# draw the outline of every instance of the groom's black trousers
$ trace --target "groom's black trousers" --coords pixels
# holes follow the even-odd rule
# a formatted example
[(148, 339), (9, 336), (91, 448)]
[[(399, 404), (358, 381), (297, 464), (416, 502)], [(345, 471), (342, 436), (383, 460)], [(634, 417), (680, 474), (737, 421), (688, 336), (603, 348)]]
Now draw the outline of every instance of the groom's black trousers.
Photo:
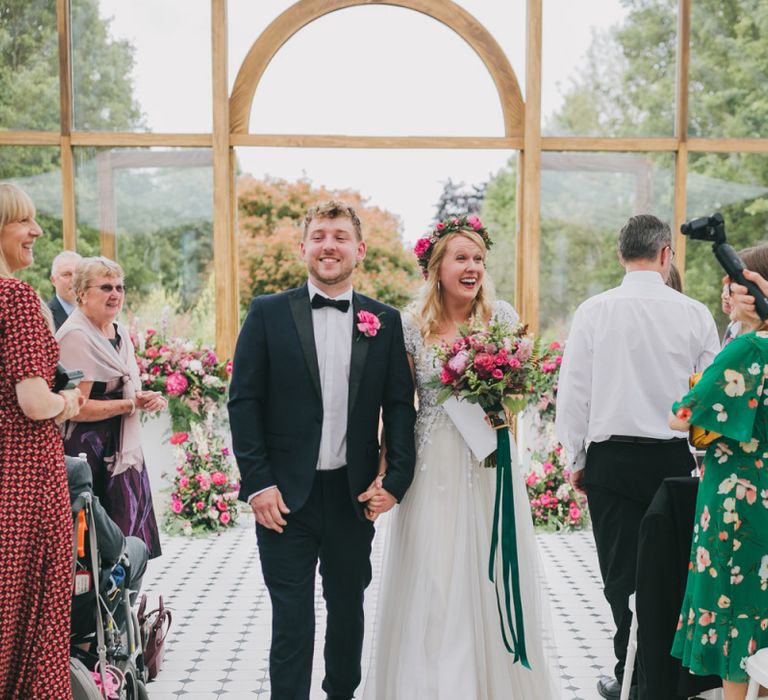
[(611, 440), (591, 444), (587, 454), (584, 480), (600, 568), (604, 586), (604, 594), (610, 606), (617, 630), (614, 637), (614, 651), (617, 661), (614, 672), (618, 681), (622, 682), (632, 616), (628, 606), (628, 598), (636, 589), (638, 539), (641, 521), (662, 481), (669, 477), (689, 476), (696, 464), (685, 441), (638, 443)]
[(324, 691), (331, 697), (351, 698), (361, 679), (361, 659), (364, 629), (363, 596), (371, 578), (370, 552), (374, 530), (373, 523), (361, 520), (354, 510), (345, 468), (331, 471), (318, 471), (308, 501), (298, 511), (286, 515), (287, 525), (281, 534), (257, 524), (256, 530), (263, 575), (272, 601), (272, 638), (270, 658), (271, 697), (275, 700), (309, 700), (315, 632), (315, 572), (319, 561), (327, 613), (325, 645), (325, 678), (322, 685)]

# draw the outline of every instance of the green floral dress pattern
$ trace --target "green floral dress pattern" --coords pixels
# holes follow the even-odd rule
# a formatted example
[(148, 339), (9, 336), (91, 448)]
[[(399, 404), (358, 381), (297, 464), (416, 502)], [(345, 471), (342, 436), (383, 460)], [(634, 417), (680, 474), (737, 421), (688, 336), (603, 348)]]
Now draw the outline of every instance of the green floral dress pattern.
[(673, 411), (693, 424), (722, 434), (707, 449), (699, 487), (687, 585), (672, 651), (693, 672), (700, 675), (715, 674), (734, 682), (747, 682), (746, 659), (758, 649), (768, 646), (768, 467), (768, 381), (768, 331), (740, 336), (724, 348), (693, 389), (680, 401), (673, 405)]

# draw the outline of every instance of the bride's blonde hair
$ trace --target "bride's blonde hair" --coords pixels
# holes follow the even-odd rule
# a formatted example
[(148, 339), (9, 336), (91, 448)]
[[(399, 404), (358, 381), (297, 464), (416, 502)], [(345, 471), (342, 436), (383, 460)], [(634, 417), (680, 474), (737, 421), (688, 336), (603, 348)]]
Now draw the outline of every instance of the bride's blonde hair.
[[(483, 252), (484, 260), (488, 250), (483, 239), (475, 230), (462, 229), (445, 235), (435, 243), (426, 270), (427, 276), (415, 299), (405, 310), (420, 331), (423, 340), (427, 341), (438, 337), (440, 328), (446, 320), (441, 287), (439, 283), (438, 272), (449, 242), (457, 237), (465, 237), (478, 245)], [(474, 300), (469, 321), (469, 326), (484, 325), (491, 319), (493, 302), (496, 297), (492, 281), (486, 271)]]

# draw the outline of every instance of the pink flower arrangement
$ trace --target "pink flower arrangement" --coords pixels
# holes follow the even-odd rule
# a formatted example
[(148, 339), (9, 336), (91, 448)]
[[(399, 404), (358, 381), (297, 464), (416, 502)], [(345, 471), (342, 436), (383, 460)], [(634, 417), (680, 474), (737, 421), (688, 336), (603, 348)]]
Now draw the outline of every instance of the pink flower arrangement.
[(519, 325), (514, 328), (494, 320), (486, 330), (473, 332), (467, 329), (460, 329), (462, 336), (451, 345), (446, 344), (439, 348), (437, 354), (442, 365), (439, 378), (430, 382), (431, 387), (439, 389), (438, 401), (441, 402), (452, 396), (480, 405), (486, 412), (499, 412), (503, 405), (515, 414), (532, 401), (529, 390), (532, 376), (539, 371), (534, 341), (526, 335), (527, 327)]
[(142, 338), (138, 331), (132, 334), (142, 383), (146, 388), (164, 393), (169, 401), (169, 411), (174, 432), (179, 433), (188, 431), (191, 425), (204, 419), (206, 414), (219, 408), (226, 401), (226, 391), (231, 372), (231, 361), (220, 361), (213, 349), (181, 338), (167, 338), (153, 329), (148, 329)]
[(170, 508), (166, 512), (164, 524), (167, 531), (189, 535), (214, 532), (235, 524), (239, 511), (237, 499), (239, 484), (235, 477), (229, 450), (218, 435), (213, 432), (210, 421), (193, 426), (186, 440), (176, 445), (176, 472), (174, 476)]
[(534, 522), (536, 526), (552, 530), (567, 531), (581, 529), (586, 526), (587, 521), (584, 497), (573, 489), (568, 480), (569, 473), (561, 461), (562, 450), (559, 445), (554, 445), (543, 459), (537, 459), (538, 455), (533, 455), (532, 467), (526, 477), (526, 484)]
[(357, 324), (357, 329), (361, 334), (358, 338), (362, 336), (370, 338), (375, 337), (382, 326), (379, 318), (375, 314), (361, 309), (357, 314), (358, 323)]

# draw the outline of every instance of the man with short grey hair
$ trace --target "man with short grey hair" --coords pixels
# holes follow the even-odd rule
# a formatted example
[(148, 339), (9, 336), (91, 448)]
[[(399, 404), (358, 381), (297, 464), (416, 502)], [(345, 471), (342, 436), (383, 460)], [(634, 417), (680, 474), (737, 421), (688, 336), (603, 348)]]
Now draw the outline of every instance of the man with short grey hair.
[(60, 328), (77, 306), (73, 285), (74, 272), (78, 263), (83, 257), (73, 251), (66, 250), (57, 255), (52, 262), (50, 279), (54, 287), (55, 294), (47, 303), (52, 313), (56, 330)]
[(619, 698), (631, 621), (628, 600), (635, 588), (637, 550), (640, 522), (662, 480), (672, 476), (688, 476), (695, 466), (685, 434), (673, 431), (666, 423), (672, 403), (687, 392), (689, 376), (706, 368), (720, 349), (713, 316), (704, 305), (665, 285), (673, 258), (670, 227), (652, 215), (631, 216), (619, 234), (618, 257), (626, 273), (621, 285), (586, 300), (576, 310), (567, 342), (558, 386), (556, 433), (567, 454), (572, 485), (586, 492), (604, 588), (617, 629), (614, 639), (615, 678), (602, 678), (597, 689), (604, 698)]

